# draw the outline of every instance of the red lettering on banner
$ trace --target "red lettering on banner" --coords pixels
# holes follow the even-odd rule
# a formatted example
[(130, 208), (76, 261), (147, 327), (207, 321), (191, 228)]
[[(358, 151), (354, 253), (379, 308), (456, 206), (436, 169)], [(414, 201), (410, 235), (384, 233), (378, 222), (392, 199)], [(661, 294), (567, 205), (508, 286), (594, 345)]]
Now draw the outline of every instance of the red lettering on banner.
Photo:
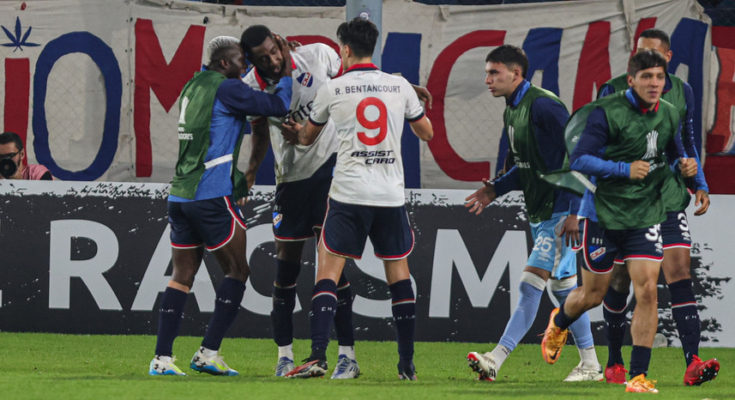
[(450, 72), (452, 67), (460, 56), (471, 49), (479, 47), (489, 47), (503, 45), (506, 31), (494, 30), (479, 30), (461, 36), (444, 49), (437, 57), (433, 65), (427, 84), (427, 88), (433, 95), (433, 107), (427, 110), (427, 115), (430, 119), (434, 128), (434, 138), (427, 143), (439, 167), (452, 179), (463, 181), (479, 181), (490, 177), (490, 162), (468, 162), (456, 153), (449, 142), (444, 118), (445, 98)]
[(735, 49), (717, 48), (717, 52), (719, 63), (719, 73), (717, 84), (716, 112), (714, 126), (707, 136), (707, 140), (706, 147), (707, 153), (716, 153), (731, 150), (727, 148), (728, 144), (732, 146), (731, 140), (735, 132), (731, 131), (731, 123), (733, 119), (732, 109), (735, 105), (735, 81), (733, 78), (735, 75)]
[(175, 53), (170, 63), (166, 62), (151, 20), (145, 19), (137, 19), (135, 26), (135, 80), (134, 103), (134, 127), (136, 142), (136, 177), (150, 177), (152, 172), (152, 151), (150, 137), (150, 91), (152, 90), (163, 107), (167, 112), (174, 105), (184, 86), (200, 68), (204, 41), (205, 27), (201, 26), (190, 26)]
[[(27, 134), (29, 114), (30, 66), (28, 58), (6, 58), (4, 63), (5, 67), (5, 92), (4, 115), (4, 131), (17, 133), (21, 138), (25, 147)], [(27, 157), (23, 162), (27, 164)]]
[(595, 85), (598, 90), (603, 84), (611, 78), (609, 56), (610, 22), (602, 21), (598, 21), (590, 24), (585, 39), (578, 64), (577, 74), (575, 84), (573, 102), (573, 110), (576, 110), (593, 100), (593, 89)]
[(718, 47), (723, 47), (731, 49), (735, 49), (735, 26), (712, 26), (712, 45)]
[(732, 171), (735, 171), (735, 156), (722, 156), (708, 155), (704, 164), (704, 172), (709, 188), (711, 194), (735, 194), (735, 181), (733, 178)]
[(650, 18), (644, 18), (639, 21), (634, 37), (633, 48), (631, 55), (634, 55), (637, 49), (637, 42), (642, 32), (648, 29), (651, 29), (655, 27), (656, 17)]

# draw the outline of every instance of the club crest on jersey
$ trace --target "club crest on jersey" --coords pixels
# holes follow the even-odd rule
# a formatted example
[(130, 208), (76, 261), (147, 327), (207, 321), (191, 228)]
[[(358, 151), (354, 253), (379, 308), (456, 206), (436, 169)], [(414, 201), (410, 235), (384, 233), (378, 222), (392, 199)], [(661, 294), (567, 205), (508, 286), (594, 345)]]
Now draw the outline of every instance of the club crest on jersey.
[(596, 245), (590, 248), (595, 250), (590, 252), (590, 257), (592, 260), (596, 260), (602, 256), (606, 253), (606, 247), (600, 247), (595, 249)]
[(283, 218), (283, 216), (282, 214), (277, 212), (273, 212), (272, 215), (273, 220), (273, 224), (275, 228), (279, 228)]
[(308, 72), (304, 72), (297, 77), (297, 80), (302, 86), (307, 87), (311, 87), (313, 82), (313, 78), (311, 74)]

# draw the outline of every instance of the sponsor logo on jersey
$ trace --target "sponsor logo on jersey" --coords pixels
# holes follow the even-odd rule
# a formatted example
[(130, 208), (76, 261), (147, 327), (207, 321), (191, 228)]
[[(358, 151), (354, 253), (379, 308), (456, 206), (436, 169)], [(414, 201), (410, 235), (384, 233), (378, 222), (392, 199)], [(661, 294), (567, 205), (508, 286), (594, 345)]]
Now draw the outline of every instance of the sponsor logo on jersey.
[(272, 214), (273, 220), (273, 224), (275, 228), (279, 228), (283, 218), (283, 216), (282, 214), (277, 212), (273, 212)]
[(313, 83), (313, 79), (312, 75), (308, 72), (303, 73), (297, 77), (297, 82), (299, 82), (302, 86), (307, 87), (311, 87)]
[(313, 107), (313, 100), (304, 105), (305, 104), (300, 104), (298, 109), (290, 110), (287, 119), (290, 118), (298, 122), (305, 120), (309, 115)]
[(606, 253), (606, 247), (602, 247), (596, 248), (596, 246), (594, 246), (590, 249), (594, 251), (590, 251), (590, 257), (593, 261), (598, 259)]
[(395, 152), (392, 150), (378, 150), (376, 151), (354, 151), (349, 155), (352, 157), (365, 158), (365, 165), (383, 164), (394, 164), (396, 159), (392, 156)]

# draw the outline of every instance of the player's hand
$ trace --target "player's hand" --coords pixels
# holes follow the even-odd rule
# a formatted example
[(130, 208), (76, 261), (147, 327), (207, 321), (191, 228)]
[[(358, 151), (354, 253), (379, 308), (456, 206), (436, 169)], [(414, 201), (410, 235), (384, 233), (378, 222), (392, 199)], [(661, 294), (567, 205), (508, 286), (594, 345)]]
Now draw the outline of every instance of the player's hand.
[(414, 85), (412, 85), (412, 86), (416, 93), (420, 101), (424, 101), (426, 108), (430, 109), (432, 106), (433, 98), (431, 94), (425, 87)]
[(299, 47), (303, 46), (302, 45), (299, 41), (291, 40), (289, 40), (288, 43), (289, 49), (292, 51)]
[(697, 173), (698, 168), (696, 160), (693, 158), (679, 158), (679, 166), (681, 173), (683, 177), (688, 178), (695, 176)]
[(704, 190), (697, 190), (695, 194), (695, 206), (700, 207), (693, 214), (697, 216), (702, 215), (706, 213), (710, 205), (710, 199), (708, 193)]
[(277, 34), (274, 34), (274, 38), (282, 54), (283, 60), (280, 77), (290, 76), (292, 71), (292, 65), (290, 53), (290, 48), (288, 42), (284, 38)]
[(630, 180), (641, 180), (645, 178), (648, 174), (650, 169), (650, 163), (642, 160), (638, 160), (631, 163), (630, 170)]
[(484, 186), (476, 191), (465, 199), (465, 207), (469, 208), (469, 212), (478, 215), (497, 197), (492, 183), (486, 179), (482, 180)]
[(246, 197), (242, 197), (236, 201), (236, 205), (240, 207), (244, 207), (248, 200), (248, 198)]
[(560, 231), (559, 236), (565, 238), (565, 242), (566, 246), (577, 246), (579, 243), (579, 223), (576, 215), (569, 214), (565, 220)]
[(294, 145), (298, 144), (298, 134), (302, 127), (302, 125), (296, 122), (291, 119), (289, 119), (281, 125), (281, 133), (285, 140), (290, 144)]

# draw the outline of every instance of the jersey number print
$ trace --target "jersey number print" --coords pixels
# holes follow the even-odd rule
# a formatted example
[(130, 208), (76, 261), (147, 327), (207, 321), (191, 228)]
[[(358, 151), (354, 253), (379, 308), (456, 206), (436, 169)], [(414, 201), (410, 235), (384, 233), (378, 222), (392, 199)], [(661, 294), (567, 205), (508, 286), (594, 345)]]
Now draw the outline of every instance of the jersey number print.
[[(366, 145), (371, 146), (376, 145), (383, 141), (387, 135), (387, 109), (385, 105), (380, 99), (373, 97), (369, 97), (362, 100), (358, 105), (356, 111), (356, 117), (361, 126), (369, 130), (373, 130), (378, 129), (378, 134), (373, 137), (368, 136), (366, 132), (358, 131), (357, 135), (359, 140)], [(378, 117), (373, 120), (369, 120), (365, 114), (366, 110), (368, 106), (374, 106), (378, 111)]]

